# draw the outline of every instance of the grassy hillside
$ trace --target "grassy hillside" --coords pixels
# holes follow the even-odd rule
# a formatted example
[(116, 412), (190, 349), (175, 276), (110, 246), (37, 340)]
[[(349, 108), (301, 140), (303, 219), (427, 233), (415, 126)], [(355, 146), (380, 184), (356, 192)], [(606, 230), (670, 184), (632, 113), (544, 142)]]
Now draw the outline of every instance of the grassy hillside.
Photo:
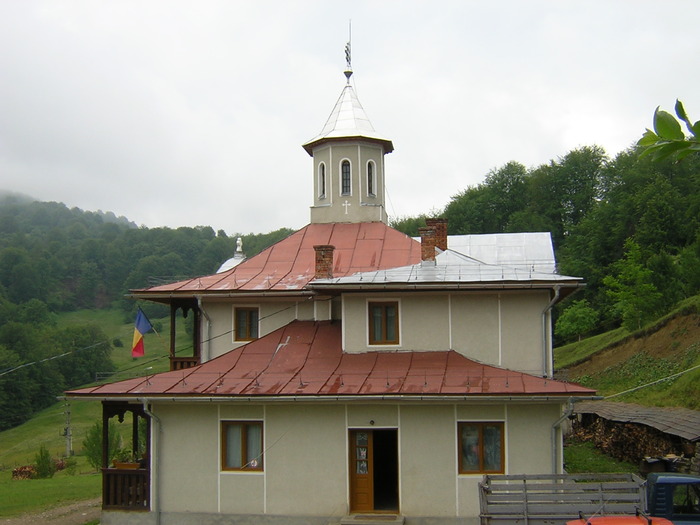
[[(88, 428), (101, 419), (101, 404), (94, 401), (59, 401), (52, 406), (38, 413), (32, 419), (17, 427), (0, 433), (0, 517), (12, 516), (36, 509), (42, 509), (71, 502), (95, 498), (101, 494), (101, 475), (92, 468), (83, 454), (83, 444)], [(132, 322), (124, 322), (123, 313), (118, 310), (83, 310), (59, 315), (58, 324), (64, 326), (98, 323), (113, 342), (117, 339), (122, 342), (122, 347), (115, 347), (112, 356), (118, 371), (105, 380), (113, 381), (165, 371), (169, 368), (167, 336), (150, 333), (145, 336), (146, 357), (135, 359), (131, 357), (131, 345), (134, 327)], [(15, 467), (34, 463), (34, 459), (41, 445), (45, 446), (53, 457), (63, 457), (66, 452), (65, 426), (69, 410), (73, 439), (72, 446), (77, 462), (74, 472), (59, 471), (52, 479), (15, 481), (11, 479), (11, 471)], [(165, 333), (169, 333), (169, 319), (151, 320), (163, 324)]]
[[(70, 417), (73, 436), (73, 449), (80, 459), (82, 448), (82, 441), (88, 428), (101, 419), (101, 406), (98, 402), (80, 401), (61, 401), (38, 413), (30, 420), (20, 426), (0, 433), (0, 468), (11, 468), (33, 462), (34, 456), (43, 443), (52, 455), (57, 457), (65, 455), (66, 440), (63, 434), (66, 424), (66, 411), (70, 410)], [(111, 357), (118, 370), (105, 380), (113, 381), (167, 370), (169, 366), (167, 343), (163, 342), (162, 338), (152, 333), (145, 335), (146, 357), (135, 359), (131, 357), (131, 344), (133, 332), (133, 323), (124, 323), (122, 311), (117, 310), (83, 310), (59, 315), (58, 324), (64, 326), (95, 323), (100, 325), (111, 340), (119, 339), (123, 342), (123, 347), (115, 347)], [(85, 462), (85, 468), (90, 469)]]
[[(555, 368), (568, 379), (597, 389), (600, 394), (614, 400), (657, 406), (676, 406), (700, 410), (700, 296), (695, 296), (681, 303), (674, 311), (643, 328), (632, 333), (620, 329), (555, 349)], [(614, 395), (625, 391), (631, 391), (623, 395)]]
[[(169, 318), (157, 319), (151, 319), (152, 324), (163, 327), (157, 333), (149, 332), (144, 336), (145, 356), (140, 358), (131, 358), (131, 351), (134, 329), (133, 321), (124, 322), (124, 313), (118, 309), (95, 310), (87, 309), (60, 314), (58, 318), (59, 325), (66, 326), (86, 324), (98, 324), (105, 332), (113, 344), (112, 360), (118, 371), (112, 376), (111, 381), (166, 371), (169, 369)], [(179, 336), (184, 336), (184, 329), (178, 325)], [(115, 346), (114, 341), (119, 341), (122, 346)]]

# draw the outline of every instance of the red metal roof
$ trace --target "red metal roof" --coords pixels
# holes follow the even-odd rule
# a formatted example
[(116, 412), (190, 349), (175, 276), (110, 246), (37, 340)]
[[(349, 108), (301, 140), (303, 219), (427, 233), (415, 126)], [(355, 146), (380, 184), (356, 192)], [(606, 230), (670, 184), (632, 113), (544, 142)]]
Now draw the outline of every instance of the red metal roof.
[(166, 293), (210, 293), (236, 291), (258, 291), (271, 290), (278, 291), (301, 290), (315, 276), (315, 256), (314, 245), (335, 245), (333, 276), (339, 277), (361, 272), (377, 270), (420, 263), (420, 243), (380, 222), (366, 223), (344, 223), (310, 224), (255, 256), (248, 259), (228, 271), (213, 275), (195, 278), (142, 290), (133, 291), (134, 295)]
[(373, 352), (345, 354), (341, 348), (341, 325), (337, 322), (294, 321), (284, 327), (199, 366), (184, 370), (167, 372), (84, 389), (66, 392), (70, 396), (102, 397), (117, 396), (215, 397), (220, 396), (324, 396), (401, 395), (510, 396), (544, 396), (595, 395), (594, 391), (576, 384), (557, 381), (508, 370), (475, 362), (454, 351)]

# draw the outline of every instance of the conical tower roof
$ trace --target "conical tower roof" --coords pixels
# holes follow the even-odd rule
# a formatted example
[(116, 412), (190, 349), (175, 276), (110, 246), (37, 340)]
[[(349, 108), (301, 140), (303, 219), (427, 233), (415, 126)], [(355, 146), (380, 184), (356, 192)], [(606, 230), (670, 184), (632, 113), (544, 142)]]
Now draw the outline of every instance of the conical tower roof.
[(302, 145), (310, 156), (313, 148), (323, 142), (335, 139), (357, 139), (362, 138), (382, 144), (386, 154), (393, 151), (392, 141), (379, 135), (374, 129), (365, 112), (348, 78), (348, 81), (341, 94), (320, 134)]

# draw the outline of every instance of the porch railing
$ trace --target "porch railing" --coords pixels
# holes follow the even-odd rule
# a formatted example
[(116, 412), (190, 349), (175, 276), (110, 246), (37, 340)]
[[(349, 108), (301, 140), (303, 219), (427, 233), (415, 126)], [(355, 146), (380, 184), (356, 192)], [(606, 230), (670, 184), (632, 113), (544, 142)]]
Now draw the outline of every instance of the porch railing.
[(103, 500), (102, 509), (107, 510), (122, 510), (145, 511), (150, 510), (150, 474), (149, 469), (129, 469), (103, 468)]
[(181, 370), (193, 367), (199, 365), (199, 360), (195, 357), (170, 357), (170, 367), (171, 371)]

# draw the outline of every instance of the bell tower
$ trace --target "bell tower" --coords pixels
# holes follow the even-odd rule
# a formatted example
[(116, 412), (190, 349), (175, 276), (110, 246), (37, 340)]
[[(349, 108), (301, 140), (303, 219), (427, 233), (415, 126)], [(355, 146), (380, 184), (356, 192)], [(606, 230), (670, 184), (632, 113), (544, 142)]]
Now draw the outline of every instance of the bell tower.
[(384, 155), (393, 151), (392, 142), (376, 133), (356, 95), (351, 83), (352, 72), (350, 54), (350, 42), (345, 49), (347, 64), (345, 72), (346, 84), (320, 134), (302, 146), (313, 159), (314, 200), (311, 209), (311, 223), (351, 222), (387, 222), (385, 203), (385, 176)]

